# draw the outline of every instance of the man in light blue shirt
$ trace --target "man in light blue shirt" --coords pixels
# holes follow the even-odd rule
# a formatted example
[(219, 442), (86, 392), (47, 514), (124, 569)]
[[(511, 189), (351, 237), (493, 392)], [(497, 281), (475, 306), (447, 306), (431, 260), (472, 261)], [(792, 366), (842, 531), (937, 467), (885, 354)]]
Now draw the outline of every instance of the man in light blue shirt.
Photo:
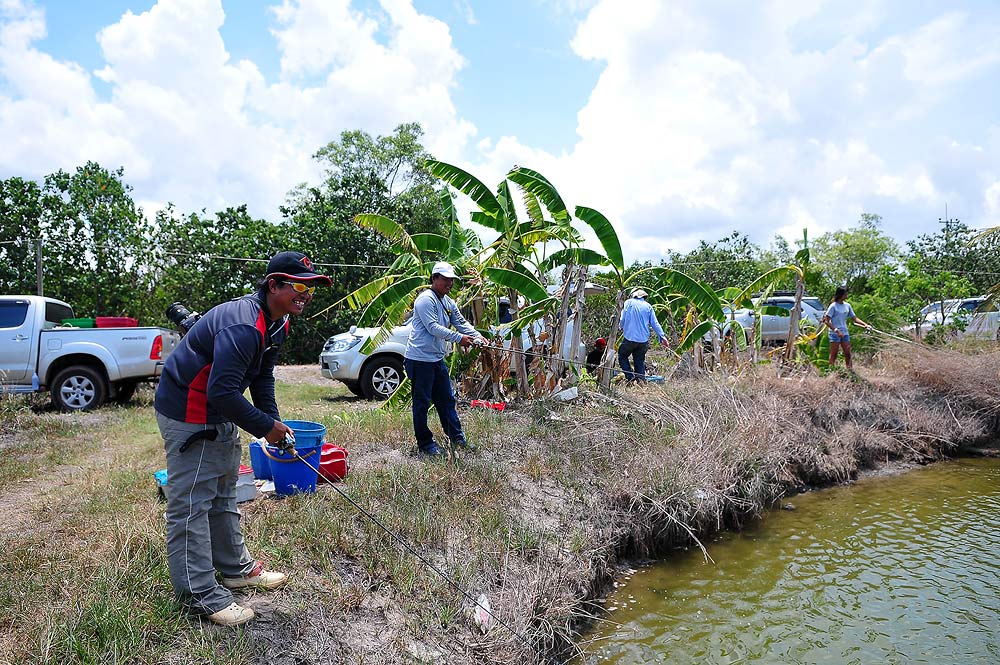
[[(645, 356), (649, 346), (650, 328), (655, 331), (662, 344), (666, 346), (668, 342), (663, 330), (657, 320), (652, 307), (646, 300), (647, 293), (641, 289), (635, 289), (625, 304), (621, 315), (620, 324), (624, 339), (618, 350), (619, 361), (627, 381), (645, 381)], [(630, 360), (634, 361), (634, 369)]]
[(444, 433), (454, 445), (474, 450), (473, 446), (466, 441), (456, 409), (456, 403), (445, 359), (449, 340), (466, 348), (483, 340), (477, 331), (464, 319), (456, 303), (448, 295), (453, 286), (456, 275), (452, 266), (444, 261), (433, 265), (430, 289), (421, 292), (414, 301), (411, 329), (404, 354), (404, 366), (412, 385), (412, 412), (414, 431), (419, 451), (428, 455), (439, 455), (443, 453), (427, 424), (427, 415), (431, 402), (436, 407)]

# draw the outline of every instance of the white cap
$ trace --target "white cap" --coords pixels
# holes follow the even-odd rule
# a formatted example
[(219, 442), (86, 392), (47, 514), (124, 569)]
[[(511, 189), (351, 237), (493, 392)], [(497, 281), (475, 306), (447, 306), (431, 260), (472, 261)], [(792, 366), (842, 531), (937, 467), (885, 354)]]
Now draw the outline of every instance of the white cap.
[(509, 297), (505, 296), (501, 296), (499, 299), (499, 303), (501, 304), (505, 304), (509, 305), (510, 301)]
[(446, 262), (437, 262), (433, 267), (431, 272), (432, 276), (436, 274), (446, 278), (454, 279), (456, 275), (452, 266)]
[(632, 292), (631, 297), (636, 298), (646, 298), (648, 294), (644, 290), (640, 289), (636, 289)]

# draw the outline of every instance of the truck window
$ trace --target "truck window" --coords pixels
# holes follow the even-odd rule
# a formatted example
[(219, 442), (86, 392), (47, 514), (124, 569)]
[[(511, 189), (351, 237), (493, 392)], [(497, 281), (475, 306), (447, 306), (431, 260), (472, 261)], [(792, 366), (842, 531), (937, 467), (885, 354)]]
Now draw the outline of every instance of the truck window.
[(45, 322), (53, 326), (58, 325), (65, 319), (69, 319), (74, 318), (73, 311), (70, 307), (56, 303), (46, 302), (45, 313)]
[(13, 328), (20, 327), (26, 320), (28, 308), (28, 302), (16, 300), (14, 301), (6, 301), (0, 302), (0, 328)]

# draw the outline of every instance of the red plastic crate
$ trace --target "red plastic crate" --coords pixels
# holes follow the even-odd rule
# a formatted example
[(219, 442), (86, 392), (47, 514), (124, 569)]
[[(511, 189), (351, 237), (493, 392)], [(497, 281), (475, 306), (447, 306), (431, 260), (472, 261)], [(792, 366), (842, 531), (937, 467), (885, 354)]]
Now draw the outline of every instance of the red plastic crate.
[(138, 320), (130, 317), (96, 317), (96, 328), (129, 327), (138, 327)]

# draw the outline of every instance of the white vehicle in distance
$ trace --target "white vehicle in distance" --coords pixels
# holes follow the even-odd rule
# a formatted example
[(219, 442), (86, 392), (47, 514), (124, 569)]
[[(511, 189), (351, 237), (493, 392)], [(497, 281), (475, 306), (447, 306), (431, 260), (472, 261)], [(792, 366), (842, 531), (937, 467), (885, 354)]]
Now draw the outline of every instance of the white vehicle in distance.
[[(763, 314), (761, 321), (761, 339), (763, 343), (784, 344), (787, 340), (789, 328), (789, 315)], [(821, 301), (817, 298), (809, 296), (804, 296), (801, 301), (801, 315), (800, 324), (810, 324), (819, 329), (825, 310)], [(738, 309), (733, 312), (728, 307), (724, 310), (728, 319), (722, 330), (727, 334), (732, 321), (738, 322), (748, 333), (755, 327), (756, 309), (744, 308)], [(778, 307), (785, 310), (791, 311), (795, 304), (794, 294), (788, 295), (782, 293), (771, 295), (762, 302), (758, 299), (754, 299), (755, 307)]]
[(961, 300), (945, 316), (944, 325), (964, 323), (964, 329), (957, 333), (958, 338), (968, 338), (984, 340), (1000, 340), (1000, 315), (995, 304), (991, 303), (986, 295)]
[[(388, 338), (369, 355), (362, 354), (361, 350), (367, 340), (377, 334), (379, 328), (359, 328), (352, 326), (347, 332), (332, 336), (327, 341), (319, 357), (321, 376), (343, 382), (353, 394), (361, 397), (383, 400), (388, 398), (404, 380), (403, 357), (411, 328), (408, 324), (394, 328)], [(564, 357), (573, 359), (580, 367), (586, 358), (586, 345), (581, 341), (577, 346), (576, 352), (571, 355), (569, 351), (573, 334), (574, 316), (568, 323), (562, 352)], [(503, 324), (492, 327), (494, 334), (504, 337), (504, 348), (510, 348), (510, 324)], [(531, 326), (536, 340), (544, 345), (543, 337), (544, 323), (540, 320)], [(525, 329), (522, 333), (522, 348), (527, 352), (532, 350), (531, 336)], [(585, 295), (605, 291), (605, 287), (588, 283), (585, 288)], [(550, 294), (555, 292), (550, 286)]]
[[(924, 306), (920, 311), (919, 337), (923, 337), (936, 325), (942, 325), (944, 319), (962, 299), (945, 299), (945, 300), (932, 302)], [(912, 334), (916, 331), (917, 327), (913, 322), (900, 328), (901, 332)]]

